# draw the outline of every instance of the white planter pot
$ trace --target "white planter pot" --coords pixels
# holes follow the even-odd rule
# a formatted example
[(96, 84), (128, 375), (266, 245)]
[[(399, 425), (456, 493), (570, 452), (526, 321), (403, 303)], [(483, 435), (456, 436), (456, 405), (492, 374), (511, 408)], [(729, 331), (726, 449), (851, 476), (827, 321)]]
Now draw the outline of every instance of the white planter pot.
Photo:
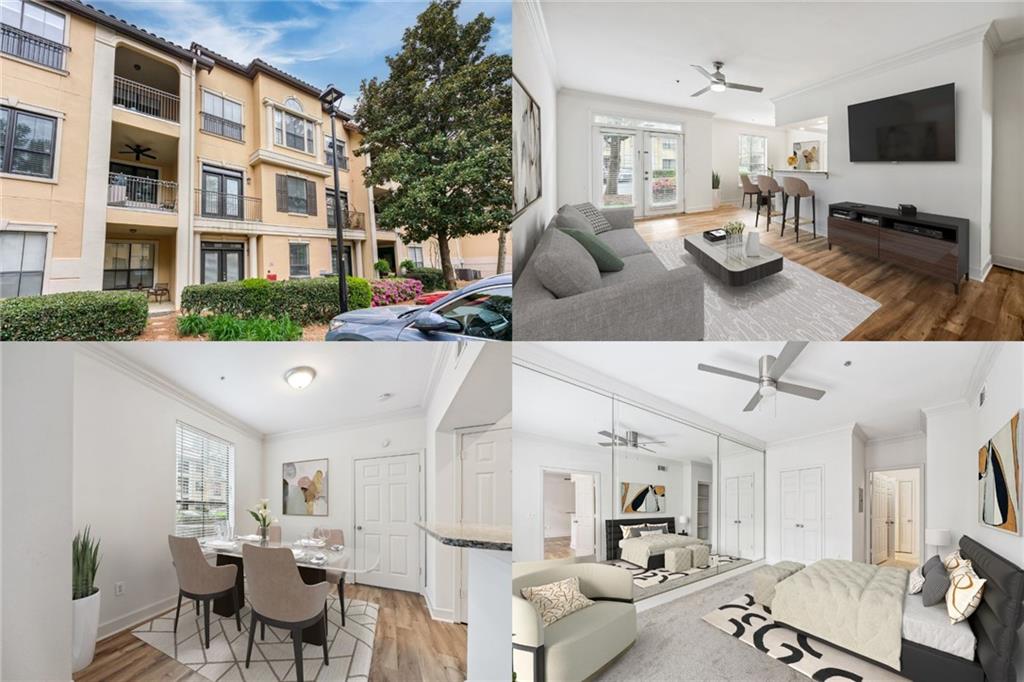
[(85, 598), (73, 600), (72, 662), (73, 672), (77, 672), (88, 666), (92, 661), (94, 656), (97, 634), (100, 609), (100, 590), (94, 594)]
[(713, 197), (712, 202), (713, 209), (718, 209), (720, 205), (720, 189), (713, 189), (712, 192)]

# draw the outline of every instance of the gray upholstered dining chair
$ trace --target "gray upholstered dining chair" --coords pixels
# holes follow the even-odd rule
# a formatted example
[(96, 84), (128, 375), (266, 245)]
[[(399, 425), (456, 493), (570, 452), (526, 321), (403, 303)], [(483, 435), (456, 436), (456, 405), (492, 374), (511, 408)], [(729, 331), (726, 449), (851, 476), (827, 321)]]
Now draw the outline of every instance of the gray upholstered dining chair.
[(328, 628), (326, 601), (330, 585), (326, 582), (309, 585), (304, 583), (296, 565), (292, 550), (285, 547), (267, 548), (249, 544), (243, 544), (243, 559), (249, 586), (248, 596), (251, 607), (251, 618), (245, 668), (249, 667), (257, 622), (262, 626), (269, 625), (289, 630), (293, 641), (296, 672), (298, 681), (303, 682), (302, 630), (320, 624), (323, 629), (323, 652), (324, 664), (328, 666)]
[(761, 204), (764, 203), (766, 207), (766, 229), (770, 229), (771, 217), (774, 215), (779, 215), (779, 212), (773, 210), (773, 200), (776, 194), (781, 194), (782, 190), (777, 181), (769, 175), (759, 175), (757, 181), (759, 193), (757, 204), (757, 212), (755, 216), (755, 228), (756, 228), (760, 212)]
[(800, 199), (809, 198), (811, 202), (812, 214), (812, 234), (816, 239), (816, 210), (815, 193), (804, 180), (794, 177), (783, 177), (783, 223), (780, 236), (784, 235), (786, 221), (785, 216), (789, 199), (794, 198), (794, 214), (793, 223), (797, 241), (799, 241), (800, 207)]
[[(345, 627), (345, 615), (344, 586), (345, 572), (344, 570), (328, 568), (326, 571), (328, 582), (337, 586), (338, 595), (341, 601), (342, 626)], [(344, 534), (342, 529), (321, 528), (317, 528), (315, 532), (319, 531), (326, 540), (326, 544), (328, 548), (337, 545), (344, 545)]]
[(340, 545), (344, 545), (344, 535), (343, 530), (339, 529), (323, 528), (318, 528), (323, 537), (325, 537), (327, 546)]
[(746, 201), (748, 196), (750, 197), (750, 204), (752, 208), (754, 200), (758, 197), (759, 189), (757, 185), (750, 178), (748, 174), (744, 173), (740, 173), (739, 177), (741, 182), (743, 195), (741, 201), (741, 207), (744, 201)]
[(241, 631), (241, 625), (238, 595), (236, 587), (237, 569), (235, 565), (211, 566), (203, 554), (197, 539), (180, 537), (169, 535), (168, 540), (173, 564), (177, 574), (179, 589), (174, 628), (176, 633), (183, 596), (196, 601), (197, 605), (202, 601), (205, 630), (205, 648), (209, 648), (210, 634), (210, 613), (211, 601), (217, 598), (228, 596), (232, 598), (238, 631)]

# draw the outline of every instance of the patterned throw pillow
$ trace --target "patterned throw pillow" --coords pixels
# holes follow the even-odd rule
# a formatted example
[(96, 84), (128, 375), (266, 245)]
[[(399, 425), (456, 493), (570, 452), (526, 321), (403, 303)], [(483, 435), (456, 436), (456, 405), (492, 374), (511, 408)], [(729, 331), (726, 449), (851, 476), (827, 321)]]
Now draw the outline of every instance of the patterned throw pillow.
[(594, 234), (600, 234), (606, 231), (613, 230), (612, 226), (605, 216), (591, 203), (583, 203), (572, 206), (584, 215), (593, 228)]
[(624, 540), (625, 539), (640, 537), (640, 532), (647, 528), (646, 524), (638, 524), (627, 526), (625, 525), (621, 526)]
[(651, 530), (656, 531), (663, 534), (667, 534), (669, 532), (667, 522), (662, 524), (649, 524), (646, 526), (647, 530)]
[(922, 572), (923, 566), (919, 566), (911, 572), (908, 581), (908, 593), (913, 594), (921, 593), (925, 580), (925, 578)]
[(579, 587), (579, 578), (574, 576), (558, 581), (543, 585), (523, 588), (521, 592), (523, 597), (534, 605), (546, 626), (560, 619), (595, 603), (582, 594)]
[(947, 611), (953, 625), (964, 620), (974, 613), (981, 601), (984, 591), (986, 580), (980, 578), (969, 565), (966, 570), (950, 576), (950, 586), (946, 594)]
[(960, 553), (958, 549), (943, 557), (943, 564), (948, 572), (952, 573), (957, 569), (963, 566), (965, 560)]

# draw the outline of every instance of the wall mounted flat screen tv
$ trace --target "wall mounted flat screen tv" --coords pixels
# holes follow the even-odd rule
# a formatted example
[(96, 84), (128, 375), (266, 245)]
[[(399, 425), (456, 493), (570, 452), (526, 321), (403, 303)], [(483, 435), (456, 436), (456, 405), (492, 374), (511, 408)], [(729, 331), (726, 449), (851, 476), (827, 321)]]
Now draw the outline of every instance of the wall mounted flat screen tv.
[(850, 158), (851, 162), (893, 162), (956, 161), (955, 120), (955, 94), (954, 83), (939, 86), (848, 106), (848, 115)]

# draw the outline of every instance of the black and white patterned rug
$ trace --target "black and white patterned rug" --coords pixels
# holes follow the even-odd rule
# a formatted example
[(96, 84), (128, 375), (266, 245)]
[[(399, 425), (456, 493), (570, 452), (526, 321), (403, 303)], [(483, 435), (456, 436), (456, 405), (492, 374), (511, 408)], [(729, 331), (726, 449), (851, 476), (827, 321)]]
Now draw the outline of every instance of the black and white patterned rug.
[(836, 680), (902, 681), (906, 679), (886, 668), (876, 665), (819, 641), (811, 639), (789, 628), (774, 623), (769, 610), (754, 602), (752, 595), (747, 594), (703, 616), (703, 620), (811, 679), (822, 682)]
[(635, 600), (641, 600), (659, 593), (748, 564), (751, 560), (727, 555), (711, 554), (709, 558), (709, 566), (701, 568), (692, 568), (678, 573), (664, 568), (647, 569), (624, 560), (611, 560), (604, 562), (624, 569), (632, 573), (635, 589)]

